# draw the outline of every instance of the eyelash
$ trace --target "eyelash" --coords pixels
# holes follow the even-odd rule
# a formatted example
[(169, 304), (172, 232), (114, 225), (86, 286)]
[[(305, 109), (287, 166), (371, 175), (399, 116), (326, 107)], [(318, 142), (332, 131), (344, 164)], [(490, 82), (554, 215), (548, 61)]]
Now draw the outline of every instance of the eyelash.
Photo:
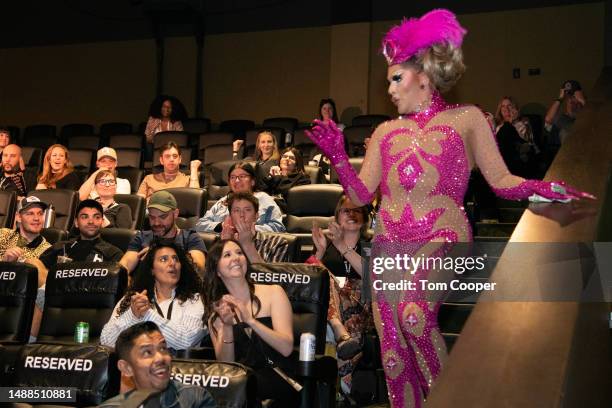
[(402, 78), (402, 76), (398, 74), (397, 75), (393, 75), (392, 78), (392, 82), (401, 82)]

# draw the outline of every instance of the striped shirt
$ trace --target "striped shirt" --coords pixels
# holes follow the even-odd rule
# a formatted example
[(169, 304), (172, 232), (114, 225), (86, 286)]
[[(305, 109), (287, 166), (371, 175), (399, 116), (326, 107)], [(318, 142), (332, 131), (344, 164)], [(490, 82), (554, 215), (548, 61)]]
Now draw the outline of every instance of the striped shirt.
[(272, 233), (264, 233), (257, 231), (254, 238), (254, 244), (260, 256), (266, 263), (279, 262), (287, 262), (288, 242), (283, 236)]
[[(174, 292), (172, 298), (159, 302), (158, 305), (163, 314), (163, 316), (153, 307), (146, 312), (142, 318), (137, 318), (129, 307), (122, 315), (117, 316), (119, 306), (123, 299), (118, 302), (114, 309), (110, 319), (106, 324), (101, 332), (100, 341), (102, 345), (113, 347), (120, 333), (135, 324), (145, 321), (151, 321), (157, 324), (166, 340), (168, 347), (175, 350), (182, 350), (199, 345), (205, 333), (203, 322), (204, 306), (198, 294), (184, 302), (174, 299)], [(167, 314), (172, 303), (171, 319), (164, 318)]]

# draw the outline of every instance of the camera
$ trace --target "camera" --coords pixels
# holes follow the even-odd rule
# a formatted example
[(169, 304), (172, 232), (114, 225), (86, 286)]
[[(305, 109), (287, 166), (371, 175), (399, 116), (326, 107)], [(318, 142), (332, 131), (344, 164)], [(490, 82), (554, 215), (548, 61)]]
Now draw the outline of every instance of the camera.
[(569, 96), (573, 96), (576, 91), (580, 91), (581, 90), (581, 86), (580, 85), (577, 81), (573, 80), (569, 80), (565, 81), (562, 87), (564, 89), (564, 93)]

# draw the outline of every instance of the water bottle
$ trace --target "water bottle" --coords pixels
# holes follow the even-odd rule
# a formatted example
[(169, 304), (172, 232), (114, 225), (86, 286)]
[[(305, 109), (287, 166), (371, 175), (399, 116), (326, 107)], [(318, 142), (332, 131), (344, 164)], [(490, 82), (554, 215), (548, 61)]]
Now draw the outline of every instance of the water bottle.
[(290, 132), (286, 132), (285, 137), (285, 146), (289, 146), (291, 144), (292, 140), (292, 134)]
[(49, 205), (45, 212), (44, 219), (44, 228), (48, 228), (53, 227), (55, 220), (55, 211), (53, 205)]

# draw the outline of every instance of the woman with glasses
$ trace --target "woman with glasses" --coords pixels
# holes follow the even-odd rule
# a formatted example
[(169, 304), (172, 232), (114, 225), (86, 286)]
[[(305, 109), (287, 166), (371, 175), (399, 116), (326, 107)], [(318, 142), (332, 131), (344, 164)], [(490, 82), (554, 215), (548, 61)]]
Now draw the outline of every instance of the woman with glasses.
[(98, 196), (98, 200), (104, 209), (104, 215), (103, 228), (132, 228), (132, 215), (130, 207), (123, 203), (119, 203), (115, 202), (114, 198), (117, 188), (117, 179), (113, 171), (107, 170), (100, 170), (94, 180), (95, 187), (94, 188)]
[(115, 307), (110, 319), (102, 330), (100, 340), (102, 345), (113, 347), (119, 334), (128, 327), (143, 321), (154, 321), (160, 328), (171, 350), (183, 350), (200, 344), (205, 332), (202, 320), (204, 312), (204, 307), (200, 299), (201, 281), (191, 261), (183, 249), (168, 241), (159, 241), (154, 244), (136, 270), (133, 280), (125, 295)]
[[(308, 258), (306, 263), (322, 264), (331, 272), (330, 297), (330, 303), (328, 311), (328, 322), (334, 332), (337, 348), (339, 374), (341, 379), (341, 387), (344, 393), (350, 393), (351, 385), (351, 374), (362, 356), (361, 349), (364, 333), (374, 328), (371, 312), (371, 304), (365, 303), (361, 300), (362, 284), (362, 272), (361, 241), (368, 240), (367, 228), (369, 216), (368, 207), (355, 205), (347, 196), (343, 195), (336, 206), (335, 213), (335, 221), (330, 223), (328, 233), (324, 234), (320, 227), (313, 225), (312, 236), (315, 247), (315, 254)], [(344, 280), (344, 284), (340, 285), (339, 277)]]
[(280, 161), (279, 166), (275, 166), (271, 167), (268, 175), (262, 181), (265, 185), (265, 191), (274, 196), (281, 196), (286, 202), (286, 197), (289, 189), (295, 186), (311, 184), (311, 180), (305, 172), (302, 155), (299, 150), (293, 147), (289, 147), (283, 150)]
[[(257, 179), (255, 171), (251, 164), (245, 161), (241, 161), (233, 164), (230, 168), (228, 174), (228, 181), (230, 192), (247, 192), (252, 194), (259, 200), (259, 210), (255, 228), (259, 231), (264, 232), (284, 232), (285, 228), (282, 222), (282, 212), (272, 197), (268, 194), (262, 191), (256, 191)], [(196, 231), (203, 232), (221, 232), (224, 221), (229, 220), (229, 212), (227, 202), (228, 194), (218, 200), (197, 223), (195, 227)]]

